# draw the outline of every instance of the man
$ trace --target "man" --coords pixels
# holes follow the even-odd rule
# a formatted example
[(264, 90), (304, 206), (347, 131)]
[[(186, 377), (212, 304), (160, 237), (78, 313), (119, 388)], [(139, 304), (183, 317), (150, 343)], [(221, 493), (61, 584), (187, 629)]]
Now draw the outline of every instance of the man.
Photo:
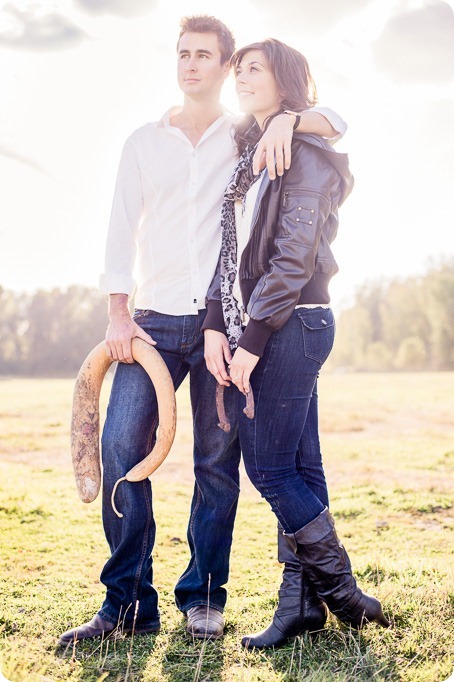
[[(101, 289), (109, 294), (109, 325), (106, 335), (107, 354), (118, 362), (102, 439), (103, 473), (103, 520), (105, 533), (112, 553), (100, 576), (106, 588), (106, 598), (100, 610), (90, 622), (64, 633), (59, 640), (62, 644), (111, 632), (121, 622), (124, 630), (139, 633), (156, 632), (160, 625), (157, 594), (152, 584), (152, 552), (155, 536), (150, 480), (121, 485), (115, 500), (124, 513), (122, 520), (115, 515), (109, 502), (114, 482), (148, 453), (155, 437), (158, 418), (155, 392), (143, 368), (131, 358), (131, 338), (139, 337), (156, 346), (166, 363), (176, 389), (189, 372), (193, 415), (195, 486), (188, 529), (191, 558), (175, 589), (177, 607), (187, 616), (187, 630), (192, 636), (217, 638), (222, 635), (231, 542), (239, 490), (240, 449), (235, 429), (228, 434), (218, 428), (214, 397), (217, 381), (206, 369), (201, 328), (205, 315), (205, 296), (217, 264), (220, 247), (220, 211), (223, 194), (236, 160), (231, 131), (231, 117), (224, 113), (219, 101), (221, 88), (229, 72), (229, 60), (234, 48), (233, 36), (224, 24), (210, 16), (183, 18), (178, 45), (178, 83), (184, 95), (183, 107), (168, 111), (160, 121), (143, 126), (127, 139), (120, 164), (107, 242), (105, 274), (101, 278)], [(266, 161), (271, 175), (282, 172), (284, 163), (289, 164), (289, 145), (296, 116), (283, 114), (273, 121), (257, 155), (256, 164)], [(312, 111), (302, 114), (299, 129), (330, 136), (335, 132), (325, 117)], [(234, 391), (226, 391), (226, 410), (234, 410)], [(127, 304), (136, 286), (134, 315), (132, 319)], [(137, 259), (138, 273), (137, 286), (133, 279), (133, 270)]]

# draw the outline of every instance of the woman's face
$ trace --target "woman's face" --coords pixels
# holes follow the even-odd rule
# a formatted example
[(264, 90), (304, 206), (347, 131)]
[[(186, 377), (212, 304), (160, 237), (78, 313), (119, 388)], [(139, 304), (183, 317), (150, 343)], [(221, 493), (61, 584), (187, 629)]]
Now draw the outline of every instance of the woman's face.
[(280, 109), (281, 98), (277, 88), (276, 82), (264, 54), (261, 50), (251, 50), (245, 54), (236, 69), (236, 89), (239, 100), (240, 111), (253, 115), (261, 127), (268, 116)]

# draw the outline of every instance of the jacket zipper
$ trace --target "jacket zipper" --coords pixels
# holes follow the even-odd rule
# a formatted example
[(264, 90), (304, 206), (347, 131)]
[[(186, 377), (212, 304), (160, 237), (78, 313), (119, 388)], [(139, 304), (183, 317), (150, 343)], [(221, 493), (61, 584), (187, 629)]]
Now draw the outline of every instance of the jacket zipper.
[(293, 192), (288, 191), (284, 191), (282, 204), (284, 208), (287, 207), (287, 199), (290, 195), (291, 194), (296, 193), (305, 192), (309, 194), (316, 195), (322, 197), (327, 201), (329, 201), (329, 199), (321, 192), (317, 190), (305, 188), (299, 188)]

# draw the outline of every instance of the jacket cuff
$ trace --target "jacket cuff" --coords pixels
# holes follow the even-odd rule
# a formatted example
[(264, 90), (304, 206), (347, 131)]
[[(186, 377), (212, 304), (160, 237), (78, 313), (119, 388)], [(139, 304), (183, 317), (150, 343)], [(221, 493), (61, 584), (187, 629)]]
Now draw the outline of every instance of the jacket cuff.
[(251, 318), (248, 323), (238, 343), (238, 346), (243, 348), (253, 354), (262, 357), (267, 343), (274, 330), (263, 321), (258, 321)]
[(220, 300), (212, 300), (207, 302), (207, 313), (201, 328), (202, 332), (208, 329), (212, 329), (220, 332), (226, 335), (226, 329), (223, 314), (222, 304)]

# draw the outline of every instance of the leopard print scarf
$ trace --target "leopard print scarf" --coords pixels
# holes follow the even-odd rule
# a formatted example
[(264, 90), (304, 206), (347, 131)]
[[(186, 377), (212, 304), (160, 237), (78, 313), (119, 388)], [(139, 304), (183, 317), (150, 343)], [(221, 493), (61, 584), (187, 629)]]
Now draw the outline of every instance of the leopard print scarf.
[(224, 194), (224, 199), (221, 214), (222, 240), (220, 260), (220, 281), (222, 306), (227, 335), (231, 350), (236, 350), (242, 331), (240, 312), (236, 300), (232, 292), (235, 279), (237, 275), (237, 239), (235, 215), (235, 200), (244, 200), (247, 192), (259, 176), (254, 176), (252, 169), (252, 162), (257, 144), (247, 146), (237, 163), (231, 179)]

